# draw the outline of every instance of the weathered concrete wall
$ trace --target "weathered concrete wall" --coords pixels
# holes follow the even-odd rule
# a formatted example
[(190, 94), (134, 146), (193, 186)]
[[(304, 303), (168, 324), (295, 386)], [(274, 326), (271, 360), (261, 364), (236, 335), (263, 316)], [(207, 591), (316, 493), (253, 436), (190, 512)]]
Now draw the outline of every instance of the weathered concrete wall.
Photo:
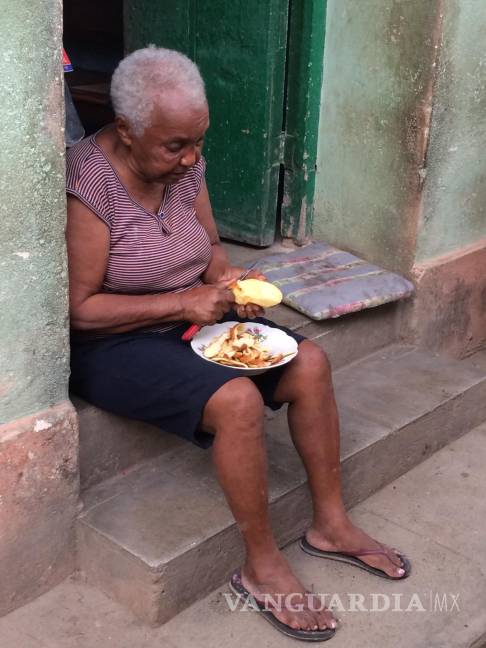
[(74, 568), (74, 522), (77, 512), (79, 492), (77, 415), (67, 398), (68, 362), (67, 279), (64, 234), (65, 213), (63, 113), (61, 51), (61, 0), (0, 0), (0, 33), (2, 40), (0, 54), (0, 274), (0, 616), (25, 603), (64, 579)]
[(416, 287), (416, 298), (412, 301), (404, 302), (401, 307), (402, 335), (410, 341), (430, 349), (460, 358), (470, 355), (486, 347), (486, 287), (484, 279), (486, 275), (486, 239), (482, 239), (472, 245), (422, 263), (414, 265), (411, 274)]
[(473, 243), (486, 236), (486, 157), (484, 153), (486, 137), (486, 4), (483, 0), (445, 0), (444, 9), (443, 35), (436, 86), (434, 92), (433, 117), (428, 155), (422, 219), (419, 231), (416, 261), (421, 262)]
[(31, 600), (64, 579), (74, 569), (74, 536), (73, 527), (78, 508), (79, 482), (77, 416), (71, 403), (66, 402), (41, 412), (0, 426), (0, 616)]
[(61, 0), (0, 0), (0, 31), (2, 42), (0, 55), (0, 223), (0, 423), (37, 411), (67, 398), (68, 358), (66, 261), (64, 247), (64, 225), (65, 217), (63, 116), (61, 54)]
[(431, 107), (435, 63), (441, 28), (441, 0), (328, 0), (328, 10), (315, 205), (314, 236), (363, 255), (368, 259), (404, 272), (411, 267), (415, 254), (417, 226), (421, 207), (421, 193)]

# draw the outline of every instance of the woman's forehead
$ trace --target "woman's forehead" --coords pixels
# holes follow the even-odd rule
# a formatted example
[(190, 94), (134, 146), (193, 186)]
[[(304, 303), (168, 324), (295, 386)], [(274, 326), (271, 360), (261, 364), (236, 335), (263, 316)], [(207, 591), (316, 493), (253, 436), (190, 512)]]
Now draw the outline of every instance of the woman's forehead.
[(166, 134), (172, 136), (178, 135), (182, 137), (192, 138), (195, 135), (201, 135), (206, 131), (209, 125), (209, 114), (207, 105), (192, 105), (181, 98), (180, 102), (176, 99), (169, 102), (165, 100), (157, 102), (152, 115), (151, 124), (151, 128), (155, 129), (161, 134)]

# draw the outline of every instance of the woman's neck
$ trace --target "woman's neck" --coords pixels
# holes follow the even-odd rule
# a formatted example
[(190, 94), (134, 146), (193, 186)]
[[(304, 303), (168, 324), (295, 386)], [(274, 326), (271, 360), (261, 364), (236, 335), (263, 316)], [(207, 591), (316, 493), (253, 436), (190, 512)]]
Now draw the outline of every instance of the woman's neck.
[(116, 132), (114, 125), (109, 125), (102, 130), (96, 137), (96, 142), (115, 169), (121, 181), (132, 198), (147, 210), (153, 213), (158, 213), (165, 191), (165, 186), (161, 183), (151, 181), (146, 179), (141, 172), (132, 156), (128, 147), (121, 141)]

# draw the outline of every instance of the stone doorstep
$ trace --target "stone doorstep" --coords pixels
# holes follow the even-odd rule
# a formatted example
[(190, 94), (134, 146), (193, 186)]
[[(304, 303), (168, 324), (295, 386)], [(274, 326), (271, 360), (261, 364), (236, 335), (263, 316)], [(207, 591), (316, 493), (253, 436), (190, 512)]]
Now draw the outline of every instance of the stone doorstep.
[[(241, 563), (243, 553), (239, 535), (215, 478), (208, 453), (186, 443), (140, 465), (124, 476), (117, 476), (89, 490), (85, 495), (85, 509), (78, 521), (78, 565), (89, 581), (129, 608), (150, 625), (163, 623), (225, 582), (233, 569)], [(486, 376), (483, 370), (406, 347), (395, 345), (335, 373), (335, 384), (342, 424), (342, 461), (346, 505), (352, 506), (404, 473), (439, 449), (486, 419)], [(289, 439), (283, 412), (267, 421), (271, 513), (274, 530), (281, 547), (301, 536), (309, 520), (310, 506), (304, 471)]]
[[(342, 624), (329, 646), (336, 648), (486, 648), (486, 579), (480, 577), (486, 563), (482, 544), (486, 505), (483, 493), (486, 486), (486, 474), (483, 469), (486, 458), (486, 423), (446, 447), (351, 510), (353, 520), (383, 540), (406, 551), (414, 563), (412, 577), (399, 583), (383, 580), (337, 562), (320, 560), (304, 554), (295, 542), (285, 548), (284, 553), (300, 579), (315, 592), (338, 595), (347, 611), (336, 610)], [(296, 642), (282, 635), (256, 615), (231, 611), (226, 597), (229, 593), (227, 582), (159, 628), (148, 628), (120, 605), (74, 575), (33, 602), (0, 619), (1, 648), (195, 648), (296, 648)], [(350, 609), (349, 595), (352, 591), (365, 597), (365, 607), (373, 607), (370, 597), (377, 593), (392, 598), (391, 610), (380, 612), (357, 612)], [(423, 613), (397, 612), (396, 608), (406, 609), (413, 594), (418, 594), (427, 609)], [(430, 593), (448, 594), (447, 612), (431, 604)], [(451, 593), (459, 594), (459, 610), (452, 607)], [(398, 595), (402, 598), (399, 603), (392, 601)], [(449, 524), (452, 515), (456, 524)]]
[[(110, 414), (73, 396), (72, 401), (76, 408), (79, 416), (81, 488), (84, 490), (124, 470), (129, 469), (141, 461), (166, 452), (181, 444), (178, 438), (160, 434), (159, 429), (149, 425)], [(315, 322), (283, 305), (273, 309), (268, 314), (276, 323), (298, 331), (311, 339), (324, 349), (330, 358), (333, 368), (338, 369), (396, 341), (396, 326), (397, 308), (395, 303), (332, 320), (321, 322)]]
[(85, 490), (117, 474), (130, 470), (140, 462), (162, 454), (176, 447), (184, 446), (184, 442), (174, 435), (164, 434), (157, 427), (138, 421), (132, 420), (106, 412), (72, 395), (71, 400), (77, 411), (79, 428), (79, 458), (81, 489)]

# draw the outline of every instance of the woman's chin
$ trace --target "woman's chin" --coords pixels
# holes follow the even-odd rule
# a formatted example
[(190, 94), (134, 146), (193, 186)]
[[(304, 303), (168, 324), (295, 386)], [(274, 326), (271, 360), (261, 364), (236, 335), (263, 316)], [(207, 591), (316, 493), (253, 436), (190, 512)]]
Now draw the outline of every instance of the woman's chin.
[(171, 184), (177, 183), (179, 181), (185, 177), (186, 173), (181, 173), (183, 174), (172, 174), (169, 176), (168, 177), (168, 183)]

